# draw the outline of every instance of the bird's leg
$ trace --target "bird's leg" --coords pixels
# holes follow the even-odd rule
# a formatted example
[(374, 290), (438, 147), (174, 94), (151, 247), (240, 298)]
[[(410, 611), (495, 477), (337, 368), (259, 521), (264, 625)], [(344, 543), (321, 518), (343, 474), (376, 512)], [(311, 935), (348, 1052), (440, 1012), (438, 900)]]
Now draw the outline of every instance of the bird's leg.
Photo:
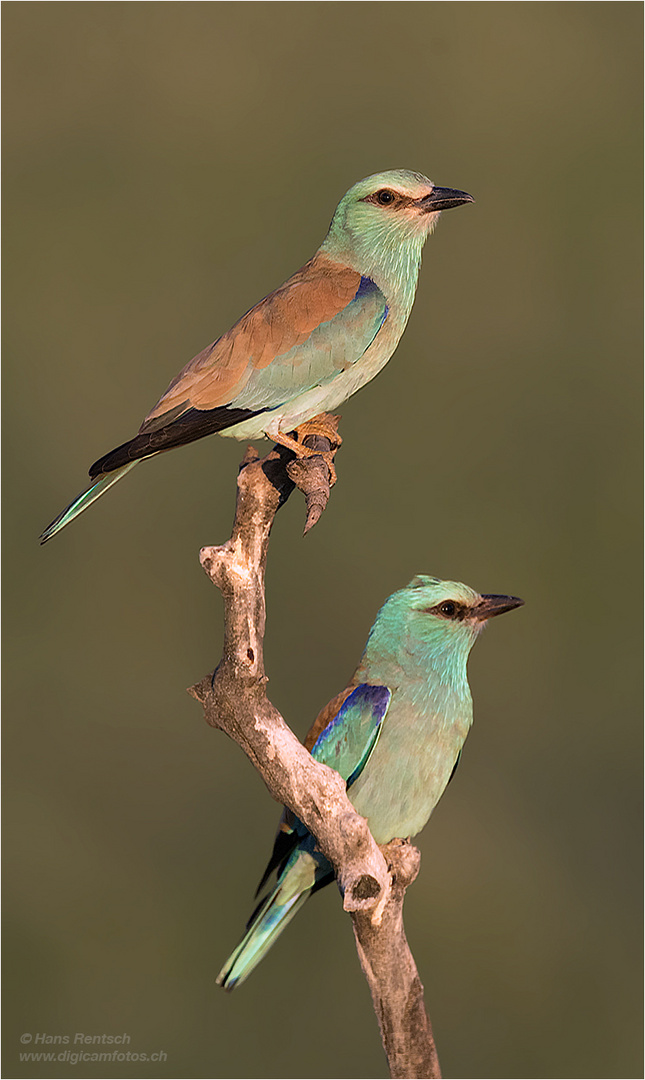
[[(273, 437), (275, 442), (293, 451), (298, 459), (318, 455), (324, 459), (328, 467), (330, 475), (330, 487), (335, 484), (337, 477), (333, 460), (336, 450), (342, 444), (342, 439), (338, 432), (338, 424), (341, 416), (323, 413), (299, 425), (293, 432), (288, 434), (280, 432)], [(328, 439), (333, 449), (325, 451), (306, 446), (303, 441), (309, 436), (316, 436)]]

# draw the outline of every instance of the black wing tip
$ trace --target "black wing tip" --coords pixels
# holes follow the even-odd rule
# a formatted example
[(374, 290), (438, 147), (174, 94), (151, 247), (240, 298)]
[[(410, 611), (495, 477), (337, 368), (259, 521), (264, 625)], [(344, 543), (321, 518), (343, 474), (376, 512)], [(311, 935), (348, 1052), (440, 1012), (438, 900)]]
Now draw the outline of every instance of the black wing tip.
[(146, 456), (145, 454), (140, 454), (129, 455), (128, 450), (136, 440), (134, 439), (125, 443), (106, 454), (93, 463), (89, 470), (89, 475), (91, 480), (95, 481), (101, 478), (105, 474), (113, 472), (122, 467)]
[(208, 435), (223, 431), (242, 421), (253, 417), (266, 410), (257, 410), (221, 407), (209, 410), (200, 410), (192, 407), (166, 425), (148, 433), (140, 432), (132, 439), (116, 448), (96, 461), (89, 470), (89, 475), (93, 479), (103, 472), (110, 472), (125, 465), (166, 450), (185, 445)]
[(288, 859), (301, 839), (296, 829), (284, 827), (282, 821), (275, 838), (271, 856), (254, 895), (254, 900), (258, 897), (275, 869), (279, 878)]

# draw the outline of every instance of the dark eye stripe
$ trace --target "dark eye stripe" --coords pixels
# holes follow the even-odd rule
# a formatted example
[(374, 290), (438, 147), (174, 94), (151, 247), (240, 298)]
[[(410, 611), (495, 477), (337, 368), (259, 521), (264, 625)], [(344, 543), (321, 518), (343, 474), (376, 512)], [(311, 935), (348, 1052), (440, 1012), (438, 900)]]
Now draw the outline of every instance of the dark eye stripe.
[[(367, 196), (361, 200), (382, 207), (397, 210), (410, 205), (416, 201), (410, 197), (389, 189), (378, 189), (380, 190)], [(384, 195), (392, 196), (390, 200), (382, 201)]]

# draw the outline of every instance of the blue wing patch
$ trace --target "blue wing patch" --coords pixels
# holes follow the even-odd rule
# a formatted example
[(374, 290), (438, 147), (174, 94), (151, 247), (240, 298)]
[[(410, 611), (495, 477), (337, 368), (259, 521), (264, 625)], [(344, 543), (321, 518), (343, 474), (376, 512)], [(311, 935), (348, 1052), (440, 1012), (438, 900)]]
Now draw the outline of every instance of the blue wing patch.
[[(380, 299), (384, 299), (383, 295), (374, 281), (370, 278), (366, 276), (362, 276), (356, 293), (353, 298), (352, 303), (367, 296), (373, 296), (378, 293)], [(385, 303), (380, 325), (382, 325), (387, 317), (389, 310), (387, 303)]]
[(335, 769), (346, 780), (348, 788), (363, 770), (376, 744), (391, 698), (391, 692), (387, 687), (361, 684), (348, 696), (336, 715), (319, 736), (311, 752), (314, 759)]

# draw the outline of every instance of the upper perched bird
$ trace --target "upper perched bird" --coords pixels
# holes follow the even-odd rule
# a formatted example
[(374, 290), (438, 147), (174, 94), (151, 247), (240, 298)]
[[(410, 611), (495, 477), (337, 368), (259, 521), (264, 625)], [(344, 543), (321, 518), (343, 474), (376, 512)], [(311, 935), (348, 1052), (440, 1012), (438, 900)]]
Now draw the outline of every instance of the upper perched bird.
[(316, 254), (286, 282), (248, 311), (231, 329), (191, 360), (173, 381), (141, 425), (138, 435), (96, 461), (89, 470), (93, 483), (62, 512), (41, 535), (42, 544), (70, 522), (140, 460), (215, 432), (242, 440), (266, 436), (305, 456), (309, 452), (301, 443), (307, 433), (330, 433), (319, 414), (332, 410), (375, 376), (391, 357), (405, 328), (414, 300), (422, 249), (442, 210), (473, 201), (466, 192), (434, 186), (424, 175), (406, 170), (392, 170), (370, 176), (351, 187), (338, 205), (326, 238)]
[[(418, 574), (407, 587), (390, 596), (377, 615), (359, 665), (348, 687), (333, 699), (319, 715), (304, 742), (315, 759), (337, 770), (347, 783), (348, 795), (356, 810), (367, 819), (373, 838), (380, 844), (415, 835), (423, 828), (452, 776), (472, 721), (472, 700), (467, 679), (467, 659), (476, 638), (488, 619), (519, 606), (524, 602), (513, 596), (480, 594), (465, 585)], [(230, 991), (249, 975), (308, 896), (334, 879), (332, 867), (317, 849), (315, 840), (295, 815), (285, 810), (267, 868), (258, 888), (258, 894), (275, 869), (278, 881), (252, 914), (243, 940), (227, 961), (216, 981)]]

